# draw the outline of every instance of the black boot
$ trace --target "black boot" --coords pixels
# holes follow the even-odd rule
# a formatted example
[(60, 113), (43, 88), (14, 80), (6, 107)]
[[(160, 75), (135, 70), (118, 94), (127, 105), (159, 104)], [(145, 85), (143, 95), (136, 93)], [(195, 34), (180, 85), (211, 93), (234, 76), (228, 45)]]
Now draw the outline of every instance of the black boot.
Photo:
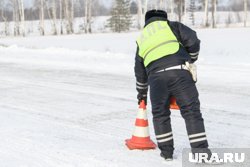
[(167, 161), (172, 161), (173, 159), (173, 155), (171, 154), (164, 154), (163, 152), (159, 155)]
[(173, 154), (174, 150), (173, 145), (162, 145), (164, 146), (159, 146), (159, 148), (161, 151), (161, 152), (160, 156), (166, 160), (166, 161), (170, 161), (173, 160)]

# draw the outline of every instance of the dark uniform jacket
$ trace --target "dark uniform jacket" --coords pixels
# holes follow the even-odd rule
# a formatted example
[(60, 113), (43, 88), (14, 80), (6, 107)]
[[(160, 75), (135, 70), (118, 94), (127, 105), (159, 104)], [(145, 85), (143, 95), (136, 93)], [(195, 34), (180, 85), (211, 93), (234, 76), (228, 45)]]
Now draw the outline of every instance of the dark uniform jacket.
[(174, 54), (166, 56), (155, 61), (151, 63), (145, 68), (144, 64), (143, 63), (143, 59), (138, 55), (139, 51), (139, 47), (137, 47), (136, 55), (135, 60), (135, 65), (134, 69), (137, 82), (137, 90), (141, 93), (146, 93), (147, 91), (147, 85), (148, 77), (150, 73), (154, 73), (160, 70), (170, 67), (182, 64), (185, 64), (186, 61), (193, 62), (195, 62), (198, 58), (198, 56), (200, 48), (200, 41), (197, 37), (196, 32), (191, 29), (183, 24), (179, 22), (174, 22), (170, 21), (165, 18), (157, 17), (152, 17), (146, 22), (145, 26), (155, 21), (163, 21), (163, 20), (167, 21), (171, 29), (177, 38), (180, 44), (180, 48), (178, 52)]

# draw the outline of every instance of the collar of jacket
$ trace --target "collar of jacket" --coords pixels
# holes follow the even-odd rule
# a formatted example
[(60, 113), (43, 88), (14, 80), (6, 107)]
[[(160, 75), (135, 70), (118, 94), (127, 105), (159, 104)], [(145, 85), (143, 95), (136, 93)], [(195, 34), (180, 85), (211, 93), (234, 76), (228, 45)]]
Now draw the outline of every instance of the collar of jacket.
[(168, 21), (168, 19), (167, 18), (159, 17), (153, 17), (149, 19), (145, 22), (144, 28), (149, 24), (155, 21)]

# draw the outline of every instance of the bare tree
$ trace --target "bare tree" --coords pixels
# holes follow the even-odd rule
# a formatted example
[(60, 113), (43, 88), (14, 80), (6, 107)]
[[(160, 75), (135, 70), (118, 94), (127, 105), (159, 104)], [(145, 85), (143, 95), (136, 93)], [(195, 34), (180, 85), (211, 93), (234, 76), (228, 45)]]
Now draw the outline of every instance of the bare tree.
[(74, 20), (74, 0), (71, 0), (71, 8), (70, 21), (70, 25), (71, 33), (74, 33), (74, 27), (73, 29), (74, 22), (73, 24)]
[(144, 17), (146, 13), (148, 8), (148, 0), (144, 0), (144, 5), (143, 9), (144, 8), (143, 13)]
[(141, 0), (137, 0), (138, 7), (137, 12), (138, 17), (137, 21), (138, 25), (138, 29), (141, 29), (143, 26), (143, 19), (142, 14), (143, 16), (142, 9), (142, 4)]
[(25, 36), (25, 22), (24, 11), (24, 7), (23, 0), (18, 0), (18, 12), (20, 20), (20, 26), (19, 24), (20, 28), (20, 32), (22, 36)]
[(185, 6), (185, 0), (175, 0), (175, 3), (177, 3), (178, 9), (178, 19), (180, 23), (182, 21), (182, 17), (184, 12)]
[(85, 23), (84, 27), (85, 33), (88, 33), (88, 26), (89, 22), (88, 17), (88, 10), (89, 0), (85, 0), (85, 5), (84, 3), (85, 7), (85, 16), (84, 14), (85, 18), (85, 22), (83, 23)]
[(161, 9), (167, 11), (167, 6), (166, 1), (168, 0), (160, 0), (160, 5)]
[(9, 34), (9, 23), (7, 19), (7, 17), (5, 17), (4, 10), (5, 12), (5, 8), (6, 6), (5, 1), (0, 1), (1, 15), (1, 17), (4, 22), (4, 32), (7, 37)]
[(171, 17), (173, 20), (174, 16), (174, 5), (173, 0), (170, 0), (170, 6), (171, 10), (170, 8), (171, 12)]
[(49, 1), (47, 0), (45, 4), (47, 10), (48, 16), (51, 21), (52, 27), (52, 31), (53, 35), (57, 35), (58, 34), (57, 30), (56, 21), (56, 9), (55, 0)]
[(205, 27), (208, 27), (208, 0), (205, 0), (204, 13), (204, 23)]
[(183, 7), (183, 14), (182, 19), (183, 17), (182, 21), (183, 19), (186, 23), (188, 20), (188, 16), (187, 12), (188, 14), (188, 9), (186, 8), (188, 8), (190, 4), (189, 5), (189, 1), (192, 1), (190, 0), (185, 0), (182, 2), (184, 6)]
[(66, 20), (66, 28), (67, 34), (71, 34), (74, 33), (73, 27), (74, 11), (74, 1), (72, 0), (64, 0), (64, 16)]
[(92, 0), (85, 0), (85, 33), (90, 33), (92, 32), (91, 25), (92, 11)]
[(165, 0), (160, 0), (159, 5), (162, 10), (163, 8), (163, 1)]
[(215, 28), (216, 26), (216, 14), (217, 4), (217, 0), (212, 0), (212, 27)]
[(196, 4), (195, 6), (195, 0), (190, 0), (189, 9), (190, 13), (189, 14), (190, 16), (189, 17), (192, 23), (192, 25), (195, 25), (195, 19), (194, 14), (196, 7), (195, 8)]
[(40, 8), (39, 6), (40, 13), (39, 11), (40, 15), (39, 13), (40, 19), (40, 24), (39, 31), (40, 29), (40, 34), (44, 36), (45, 35), (45, 31), (44, 16), (44, 0), (40, 0)]
[(248, 26), (247, 25), (247, 16), (248, 8), (247, 10), (248, 3), (247, 5), (247, 0), (244, 0), (244, 11), (245, 15), (244, 20), (244, 27)]
[(13, 3), (11, 4), (13, 8), (13, 12), (12, 16), (13, 14), (14, 29), (14, 36), (16, 36), (20, 35), (20, 30), (19, 21), (20, 23), (18, 9), (18, 4), (17, 0), (12, 0), (11, 2)]
[(57, 23), (56, 10), (56, 0), (52, 0), (52, 10), (51, 14), (52, 12), (53, 24), (53, 33), (54, 35), (58, 35), (57, 26), (56, 21)]
[(88, 32), (91, 33), (92, 33), (91, 23), (92, 19), (92, 6), (93, 0), (89, 0), (89, 4), (88, 15), (88, 23), (89, 21)]
[(62, 15), (63, 9), (62, 4), (62, 0), (59, 0), (59, 11), (60, 25), (60, 33), (62, 36), (63, 32), (63, 20)]

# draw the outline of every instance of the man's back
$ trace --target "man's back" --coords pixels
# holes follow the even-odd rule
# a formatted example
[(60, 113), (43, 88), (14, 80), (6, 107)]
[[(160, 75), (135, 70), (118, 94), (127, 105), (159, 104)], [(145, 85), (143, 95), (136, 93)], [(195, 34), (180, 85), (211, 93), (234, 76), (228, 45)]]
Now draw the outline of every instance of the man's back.
[[(195, 57), (198, 55), (200, 48), (200, 40), (196, 37), (196, 32), (192, 30), (186, 26), (181, 23), (168, 21), (167, 19), (159, 17), (154, 17), (150, 19), (145, 23), (145, 27), (150, 24), (154, 22), (162, 21), (166, 21), (170, 27), (172, 31), (176, 37), (180, 45), (179, 51), (173, 54), (169, 55), (167, 55), (153, 62), (146, 67), (143, 65), (143, 61), (144, 61), (139, 54), (140, 53), (140, 49), (138, 46), (137, 49), (136, 60), (135, 71), (138, 71), (140, 73), (141, 69), (139, 68), (144, 68), (146, 69), (148, 75), (150, 72), (154, 72), (157, 71), (162, 68), (165, 68), (181, 64), (185, 64), (186, 61), (192, 61), (196, 61), (198, 57)], [(194, 59), (192, 60), (192, 58), (189, 54), (194, 55)]]

